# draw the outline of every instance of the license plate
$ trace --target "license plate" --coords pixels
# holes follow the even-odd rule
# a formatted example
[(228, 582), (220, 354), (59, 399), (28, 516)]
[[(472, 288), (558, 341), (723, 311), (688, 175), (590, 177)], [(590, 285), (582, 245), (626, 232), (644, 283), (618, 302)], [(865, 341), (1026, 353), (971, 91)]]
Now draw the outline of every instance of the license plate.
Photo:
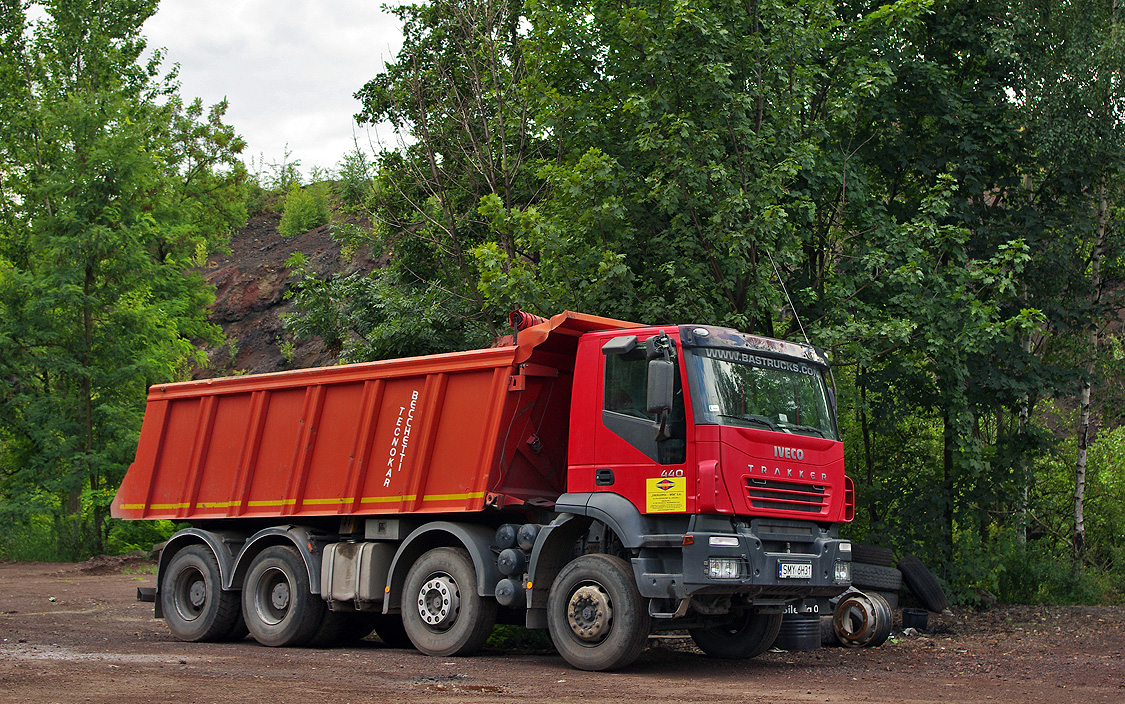
[(784, 579), (811, 579), (813, 575), (811, 563), (795, 563), (779, 562), (779, 578)]

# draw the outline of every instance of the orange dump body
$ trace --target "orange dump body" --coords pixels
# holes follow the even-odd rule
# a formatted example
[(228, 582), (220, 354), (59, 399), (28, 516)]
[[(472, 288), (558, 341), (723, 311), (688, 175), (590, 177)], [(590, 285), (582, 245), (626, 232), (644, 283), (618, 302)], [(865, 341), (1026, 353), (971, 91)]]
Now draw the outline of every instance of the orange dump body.
[(539, 500), (552, 501), (565, 490), (570, 399), (577, 338), (589, 330), (633, 327), (631, 323), (567, 312), (518, 333), (517, 344), (483, 350), (296, 371), (152, 386), (136, 455), (112, 505), (112, 514), (117, 518), (192, 520), (235, 518), (469, 512)]

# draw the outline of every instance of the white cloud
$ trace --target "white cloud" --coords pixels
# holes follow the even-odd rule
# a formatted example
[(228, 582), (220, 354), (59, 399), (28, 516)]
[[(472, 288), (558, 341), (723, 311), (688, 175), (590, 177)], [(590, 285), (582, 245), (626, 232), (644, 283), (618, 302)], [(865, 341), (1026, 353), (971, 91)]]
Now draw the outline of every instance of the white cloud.
[(401, 27), (398, 19), (382, 10), (381, 3), (368, 0), (336, 0), (327, 3), (310, 0), (165, 0), (144, 27), (150, 48), (166, 47), (166, 64), (180, 63), (181, 96), (187, 101), (199, 96), (208, 106), (226, 97), (230, 104), (226, 119), (247, 142), (246, 159), (263, 157), (266, 163), (282, 161), (287, 145), (291, 160), (299, 160), (305, 174), (310, 167), (332, 168), (352, 146), (354, 133), (362, 146), (368, 139), (351, 118), (361, 107), (352, 95), (382, 70), (401, 45)]

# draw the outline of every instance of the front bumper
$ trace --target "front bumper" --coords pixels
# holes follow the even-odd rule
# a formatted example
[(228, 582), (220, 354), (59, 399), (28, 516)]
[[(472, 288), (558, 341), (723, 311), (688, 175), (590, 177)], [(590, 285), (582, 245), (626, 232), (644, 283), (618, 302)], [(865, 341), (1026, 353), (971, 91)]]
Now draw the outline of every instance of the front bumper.
[[(646, 551), (632, 561), (641, 595), (651, 599), (674, 599), (710, 595), (739, 595), (757, 604), (776, 603), (810, 597), (833, 597), (850, 587), (850, 542), (836, 538), (834, 531), (810, 522), (769, 519), (756, 519), (749, 522), (699, 521), (687, 531), (678, 555), (667, 549)], [(717, 564), (721, 569), (710, 569)]]

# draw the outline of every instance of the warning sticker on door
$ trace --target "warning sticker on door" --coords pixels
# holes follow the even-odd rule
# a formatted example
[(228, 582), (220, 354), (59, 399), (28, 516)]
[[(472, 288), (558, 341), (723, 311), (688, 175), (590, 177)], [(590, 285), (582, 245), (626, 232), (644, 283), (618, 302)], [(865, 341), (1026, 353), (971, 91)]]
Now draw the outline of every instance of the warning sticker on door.
[(662, 478), (646, 478), (646, 512), (650, 513), (673, 512), (686, 512), (686, 479), (682, 477), (671, 478), (666, 477)]

